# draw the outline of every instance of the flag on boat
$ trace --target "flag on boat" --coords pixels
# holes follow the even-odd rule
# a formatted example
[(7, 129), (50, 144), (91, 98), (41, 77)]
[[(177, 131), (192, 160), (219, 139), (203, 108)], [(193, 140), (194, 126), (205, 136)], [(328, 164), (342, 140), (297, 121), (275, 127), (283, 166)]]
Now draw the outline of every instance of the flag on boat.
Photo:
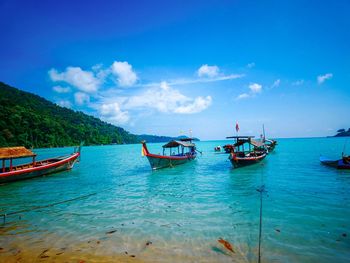
[(237, 133), (239, 130), (239, 125), (237, 121), (236, 123), (236, 126), (235, 127)]

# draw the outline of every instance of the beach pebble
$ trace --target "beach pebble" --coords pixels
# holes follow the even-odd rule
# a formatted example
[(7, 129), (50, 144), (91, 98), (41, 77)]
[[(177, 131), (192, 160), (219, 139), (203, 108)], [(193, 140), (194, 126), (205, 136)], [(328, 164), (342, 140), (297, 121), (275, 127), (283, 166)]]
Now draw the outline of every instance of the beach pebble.
[(146, 244), (146, 246), (148, 246), (152, 244), (152, 242), (151, 241), (147, 241)]

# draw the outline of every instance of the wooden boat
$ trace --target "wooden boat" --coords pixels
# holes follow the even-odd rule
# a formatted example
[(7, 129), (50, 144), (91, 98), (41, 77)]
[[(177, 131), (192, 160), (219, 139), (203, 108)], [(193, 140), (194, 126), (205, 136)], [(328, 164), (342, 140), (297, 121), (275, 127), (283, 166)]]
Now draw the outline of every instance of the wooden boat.
[[(2, 160), (2, 168), (0, 172), (0, 183), (4, 183), (27, 179), (71, 169), (74, 165), (80, 155), (80, 151), (81, 147), (79, 146), (72, 154), (65, 156), (36, 161), (36, 154), (29, 150), (24, 147), (14, 147), (0, 148), (0, 160)], [(21, 158), (32, 158), (32, 162), (24, 164), (18, 165), (13, 165), (13, 160)]]
[(221, 150), (221, 146), (217, 146), (215, 147), (214, 148), (215, 153), (216, 152), (220, 152)]
[(322, 156), (320, 158), (320, 162), (325, 165), (339, 169), (350, 169), (350, 156), (343, 156), (342, 159), (336, 160), (332, 160)]
[(277, 144), (277, 141), (275, 140), (269, 139), (265, 139), (264, 142), (266, 148), (268, 152), (268, 153), (273, 152)]
[[(231, 136), (226, 139), (235, 139), (235, 143), (232, 145), (232, 149), (229, 158), (234, 168), (237, 168), (255, 164), (263, 160), (267, 156), (267, 151), (263, 143), (259, 141), (253, 140), (254, 136)], [(244, 146), (248, 145), (248, 149)]]
[(263, 124), (263, 134), (261, 135), (262, 139), (262, 143), (263, 142), (268, 153), (273, 152), (277, 144), (277, 141), (272, 139), (266, 139), (265, 133), (265, 129)]
[[(195, 159), (197, 154), (196, 153), (196, 148), (194, 143), (192, 143), (193, 138), (183, 138), (185, 139), (175, 140), (171, 141), (161, 147), (163, 147), (163, 155), (153, 154), (149, 152), (145, 141), (142, 141), (142, 155), (147, 157), (150, 164), (153, 170), (162, 168), (171, 167), (182, 164), (186, 163)], [(169, 155), (166, 155), (166, 150), (169, 149)]]

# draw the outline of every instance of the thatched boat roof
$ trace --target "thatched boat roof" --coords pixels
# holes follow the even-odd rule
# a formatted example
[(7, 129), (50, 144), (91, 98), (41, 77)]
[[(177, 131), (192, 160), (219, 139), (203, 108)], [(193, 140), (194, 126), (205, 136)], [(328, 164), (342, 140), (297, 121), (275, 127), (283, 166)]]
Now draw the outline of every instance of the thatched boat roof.
[(3, 148), (0, 148), (0, 159), (13, 159), (17, 158), (32, 157), (37, 155), (24, 147), (7, 147)]

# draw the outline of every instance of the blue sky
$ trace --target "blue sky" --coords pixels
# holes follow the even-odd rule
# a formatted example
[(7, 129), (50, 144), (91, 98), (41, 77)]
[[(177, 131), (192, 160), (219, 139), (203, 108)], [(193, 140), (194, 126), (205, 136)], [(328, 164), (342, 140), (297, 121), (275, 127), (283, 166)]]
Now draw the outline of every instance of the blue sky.
[(192, 131), (194, 136), (204, 139), (220, 139), (233, 134), (236, 120), (240, 127), (240, 134), (260, 135), (264, 123), (268, 137), (301, 137), (333, 135), (338, 128), (350, 128), (349, 112), (350, 108), (349, 84), (350, 80), (350, 1), (126, 1), (14, 1), (0, 0), (2, 15), (0, 19), (0, 80), (10, 85), (39, 95), (58, 104), (93, 115), (137, 134), (154, 134), (175, 136)]

